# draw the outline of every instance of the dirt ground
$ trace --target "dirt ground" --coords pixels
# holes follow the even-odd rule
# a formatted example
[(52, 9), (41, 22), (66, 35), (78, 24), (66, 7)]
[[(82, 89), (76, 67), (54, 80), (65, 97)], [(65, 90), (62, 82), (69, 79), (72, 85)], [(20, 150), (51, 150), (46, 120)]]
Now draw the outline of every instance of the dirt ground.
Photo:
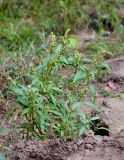
[(122, 130), (119, 134), (113, 137), (106, 137), (108, 136), (101, 137), (93, 136), (93, 135), (89, 133), (83, 137), (82, 137), (76, 142), (69, 142), (65, 143), (64, 141), (57, 139), (55, 139), (50, 142), (44, 142), (31, 141), (25, 142), (21, 141), (11, 146), (10, 147), (7, 151), (8, 159), (11, 160), (88, 160), (92, 159), (97, 160), (123, 160), (124, 158), (124, 131)]

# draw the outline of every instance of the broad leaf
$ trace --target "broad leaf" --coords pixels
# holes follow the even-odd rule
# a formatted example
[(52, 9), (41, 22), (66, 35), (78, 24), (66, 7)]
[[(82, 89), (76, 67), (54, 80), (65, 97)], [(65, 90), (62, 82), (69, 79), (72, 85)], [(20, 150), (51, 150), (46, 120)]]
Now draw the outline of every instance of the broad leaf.
[(83, 126), (80, 130), (79, 135), (80, 136), (84, 134), (86, 130), (87, 129)]
[(31, 109), (27, 108), (23, 110), (22, 115), (26, 114), (27, 113), (31, 111), (29, 110)]
[(60, 89), (56, 87), (51, 87), (51, 89), (58, 92), (62, 92), (63, 94), (63, 90)]
[(73, 81), (73, 83), (77, 82), (78, 80), (82, 79), (83, 75), (83, 72), (82, 71), (78, 71), (75, 75)]
[(91, 83), (89, 86), (89, 90), (94, 97), (96, 97), (96, 91), (93, 85)]

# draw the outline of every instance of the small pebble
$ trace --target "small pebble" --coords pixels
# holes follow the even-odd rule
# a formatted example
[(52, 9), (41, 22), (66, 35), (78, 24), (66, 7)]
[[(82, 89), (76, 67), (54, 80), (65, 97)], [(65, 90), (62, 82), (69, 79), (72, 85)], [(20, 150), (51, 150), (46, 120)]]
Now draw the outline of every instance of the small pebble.
[(93, 149), (93, 145), (89, 144), (86, 144), (85, 148), (88, 149)]

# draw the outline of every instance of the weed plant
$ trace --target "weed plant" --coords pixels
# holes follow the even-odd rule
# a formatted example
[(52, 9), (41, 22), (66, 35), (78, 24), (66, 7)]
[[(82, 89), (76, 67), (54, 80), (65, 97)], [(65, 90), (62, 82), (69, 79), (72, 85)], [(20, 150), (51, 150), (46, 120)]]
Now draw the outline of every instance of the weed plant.
[[(51, 35), (46, 48), (45, 47), (45, 51), (40, 50), (38, 57), (38, 61), (36, 65), (35, 62), (30, 62), (27, 68), (29, 70), (22, 75), (26, 78), (26, 83), (19, 82), (19, 79), (12, 79), (10, 76), (9, 78), (11, 82), (10, 89), (12, 94), (16, 97), (16, 101), (22, 106), (22, 116), (26, 117), (26, 121), (20, 126), (27, 131), (27, 137), (32, 136), (36, 136), (42, 139), (50, 138), (55, 135), (61, 137), (65, 140), (69, 139), (74, 140), (78, 138), (82, 135), (88, 130), (90, 130), (90, 125), (92, 121), (97, 119), (100, 117), (89, 117), (91, 116), (80, 111), (80, 106), (83, 104), (93, 108), (98, 111), (98, 109), (95, 104), (96, 94), (95, 88), (92, 83), (97, 77), (101, 76), (101, 67), (104, 66), (105, 72), (109, 71), (109, 66), (105, 65), (102, 52), (99, 52), (98, 55), (93, 57), (93, 59), (89, 59), (87, 58), (76, 50), (77, 42), (75, 36), (68, 36), (68, 30), (63, 37), (56, 37), (53, 33)], [(85, 96), (88, 94), (92, 95), (90, 101), (85, 101)], [(67, 68), (68, 74), (64, 76), (61, 71)]]

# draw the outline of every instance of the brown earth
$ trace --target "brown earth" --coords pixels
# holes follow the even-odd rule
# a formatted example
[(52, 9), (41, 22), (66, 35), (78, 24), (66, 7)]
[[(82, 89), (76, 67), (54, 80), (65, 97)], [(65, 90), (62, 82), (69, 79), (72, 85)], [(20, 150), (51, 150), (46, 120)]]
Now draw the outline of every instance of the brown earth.
[(107, 63), (111, 66), (112, 70), (112, 72), (110, 76), (111, 78), (111, 79), (115, 80), (113, 79), (123, 81), (124, 79), (124, 56), (121, 56), (121, 57), (108, 60)]
[(86, 136), (81, 138), (76, 142), (69, 142), (65, 143), (64, 141), (57, 139), (52, 140), (52, 142), (47, 142), (45, 143), (37, 141), (33, 142), (34, 141), (24, 142), (21, 141), (11, 146), (10, 147), (7, 152), (8, 158), (9, 156), (8, 160), (88, 160), (92, 159), (97, 160), (124, 160), (124, 131), (121, 131), (119, 134), (114, 137), (101, 137), (101, 138), (93, 136), (94, 135), (90, 134)]

